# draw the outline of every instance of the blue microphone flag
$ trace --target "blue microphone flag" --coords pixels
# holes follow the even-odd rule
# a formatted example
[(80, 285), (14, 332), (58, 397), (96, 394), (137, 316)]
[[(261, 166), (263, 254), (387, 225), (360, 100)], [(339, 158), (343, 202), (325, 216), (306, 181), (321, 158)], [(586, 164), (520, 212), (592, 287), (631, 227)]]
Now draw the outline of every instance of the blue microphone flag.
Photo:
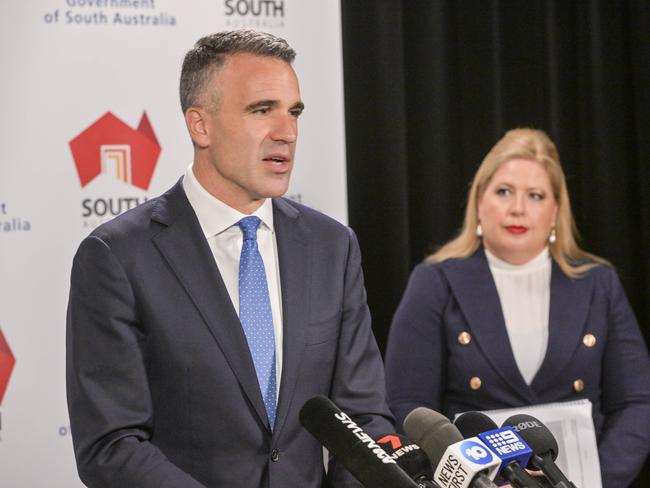
[(533, 453), (532, 449), (528, 446), (522, 438), (515, 432), (513, 428), (508, 426), (495, 429), (478, 434), (478, 436), (490, 449), (496, 455), (501, 459), (503, 467), (514, 461), (518, 462), (522, 466), (526, 466)]

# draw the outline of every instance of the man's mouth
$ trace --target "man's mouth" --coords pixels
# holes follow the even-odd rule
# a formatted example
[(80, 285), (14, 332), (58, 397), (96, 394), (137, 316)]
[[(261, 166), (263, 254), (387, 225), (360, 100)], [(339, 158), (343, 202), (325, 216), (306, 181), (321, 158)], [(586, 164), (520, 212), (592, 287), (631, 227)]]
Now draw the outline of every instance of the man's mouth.
[(270, 162), (274, 164), (280, 165), (288, 162), (288, 158), (287, 158), (283, 156), (276, 155), (275, 155), (264, 158), (264, 161)]

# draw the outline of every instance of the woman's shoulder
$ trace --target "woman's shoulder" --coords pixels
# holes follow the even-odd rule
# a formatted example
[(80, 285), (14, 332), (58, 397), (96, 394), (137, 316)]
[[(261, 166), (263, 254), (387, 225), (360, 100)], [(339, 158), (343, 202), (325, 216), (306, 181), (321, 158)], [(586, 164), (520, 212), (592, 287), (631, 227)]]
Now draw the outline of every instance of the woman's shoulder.
[(453, 274), (456, 271), (451, 271), (450, 266), (457, 264), (450, 261), (459, 261), (455, 259), (449, 259), (439, 262), (423, 261), (416, 265), (413, 269), (411, 273), (405, 290), (402, 304), (407, 304), (412, 307), (416, 304), (427, 309), (438, 309), (446, 303), (450, 295), (453, 294), (452, 288)]
[(579, 260), (575, 260), (570, 263), (573, 268), (577, 270), (583, 269), (574, 280), (576, 284), (585, 283), (589, 283), (610, 293), (617, 291), (622, 286), (617, 271), (612, 265), (607, 262), (601, 262), (588, 258)]
[(436, 281), (440, 279), (441, 269), (441, 263), (437, 262), (433, 262), (425, 260), (415, 265), (411, 272), (410, 279), (411, 282), (415, 281), (422, 282), (432, 281)]
[(473, 264), (474, 265), (478, 264), (480, 257), (475, 255), (464, 257), (458, 257), (448, 258), (438, 261), (427, 259), (416, 266), (413, 271), (414, 272), (426, 274), (443, 274), (450, 272), (461, 271), (468, 268)]
[(468, 257), (450, 258), (440, 261), (425, 260), (414, 267), (409, 280), (410, 285), (449, 290), (452, 283), (456, 283), (460, 281), (465, 282), (467, 278), (477, 275), (477, 267), (482, 267), (481, 258), (473, 255)]
[(610, 277), (616, 273), (612, 265), (605, 261), (600, 261), (590, 256), (575, 258), (567, 258), (566, 261), (570, 267), (579, 272), (579, 277), (584, 278), (598, 279), (604, 277)]

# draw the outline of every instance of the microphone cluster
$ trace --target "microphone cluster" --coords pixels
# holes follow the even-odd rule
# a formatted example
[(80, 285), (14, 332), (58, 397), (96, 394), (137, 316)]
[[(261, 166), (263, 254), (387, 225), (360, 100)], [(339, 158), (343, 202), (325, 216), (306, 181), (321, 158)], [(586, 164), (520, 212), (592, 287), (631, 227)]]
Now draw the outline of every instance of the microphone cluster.
[[(514, 488), (577, 488), (561, 471), (554, 462), (558, 454), (557, 442), (548, 428), (540, 420), (528, 415), (515, 415), (507, 419), (500, 428), (487, 416), (479, 412), (469, 412), (459, 416), (454, 425), (444, 415), (424, 407), (415, 408), (404, 420), (404, 429), (408, 437), (389, 432), (374, 439), (326, 397), (318, 396), (306, 401), (300, 412), (300, 422), (322, 445), (367, 488), (496, 488), (495, 481), (509, 482)], [(538, 471), (539, 476), (531, 476), (527, 470)]]

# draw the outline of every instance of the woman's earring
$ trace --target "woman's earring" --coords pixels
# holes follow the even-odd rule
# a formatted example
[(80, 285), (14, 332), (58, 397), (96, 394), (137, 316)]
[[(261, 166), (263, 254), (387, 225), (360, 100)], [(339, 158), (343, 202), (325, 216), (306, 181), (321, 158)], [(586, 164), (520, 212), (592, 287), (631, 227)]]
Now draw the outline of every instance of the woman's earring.
[(483, 233), (481, 224), (479, 223), (478, 222), (476, 229), (476, 236), (478, 237), (482, 237)]
[(554, 226), (551, 230), (548, 240), (550, 244), (554, 244), (555, 243), (557, 239), (556, 236), (556, 231)]

